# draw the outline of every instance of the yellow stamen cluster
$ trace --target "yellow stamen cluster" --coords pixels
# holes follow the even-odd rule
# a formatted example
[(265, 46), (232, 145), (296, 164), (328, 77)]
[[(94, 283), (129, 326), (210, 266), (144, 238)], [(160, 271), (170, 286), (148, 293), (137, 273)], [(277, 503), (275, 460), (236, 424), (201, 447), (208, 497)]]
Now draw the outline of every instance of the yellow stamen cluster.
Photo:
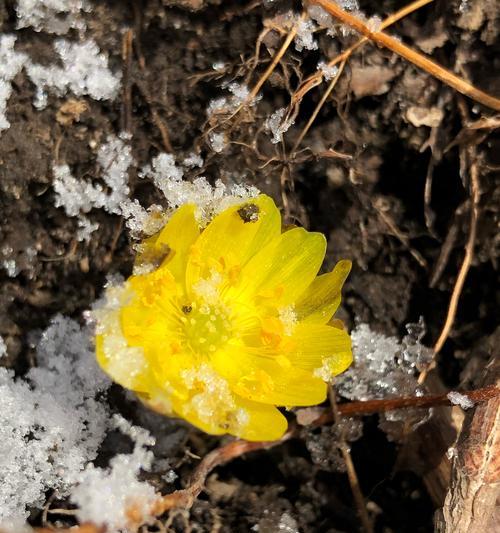
[(276, 406), (302, 406), (319, 404), (326, 399), (326, 381), (347, 368), (352, 360), (350, 338), (337, 321), (330, 322), (339, 304), (341, 287), (350, 269), (350, 261), (340, 261), (332, 272), (317, 276), (325, 254), (326, 243), (323, 235), (296, 228), (282, 232), (280, 213), (271, 198), (261, 195), (254, 199), (228, 208), (218, 215), (202, 230), (196, 221), (194, 205), (184, 205), (176, 211), (161, 232), (143, 242), (136, 263), (138, 274), (132, 276), (121, 286), (108, 289), (107, 304), (98, 314), (97, 357), (104, 370), (121, 385), (134, 391), (146, 404), (163, 413), (181, 417), (210, 434), (228, 433), (251, 440), (271, 440), (279, 438), (286, 431), (287, 421)]

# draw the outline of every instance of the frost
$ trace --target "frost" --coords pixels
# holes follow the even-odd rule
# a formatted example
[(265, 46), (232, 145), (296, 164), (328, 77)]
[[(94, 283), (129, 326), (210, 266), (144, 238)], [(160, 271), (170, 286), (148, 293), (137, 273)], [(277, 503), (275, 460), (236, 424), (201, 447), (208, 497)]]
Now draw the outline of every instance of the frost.
[(7, 102), (11, 95), (12, 91), (12, 87), (11, 82), (23, 67), (27, 59), (27, 55), (15, 51), (14, 46), (16, 41), (16, 37), (9, 35), (1, 35), (0, 38), (0, 132), (5, 129), (9, 128), (10, 124), (6, 117), (6, 108)]
[(55, 199), (55, 207), (63, 207), (67, 215), (73, 217), (79, 217), (79, 223), (80, 229), (78, 234), (79, 240), (87, 239), (98, 226), (81, 215), (95, 208), (103, 208), (111, 214), (122, 214), (122, 206), (128, 199), (129, 188), (128, 183), (128, 169), (134, 162), (130, 148), (121, 138), (110, 136), (100, 148), (97, 155), (97, 161), (102, 170), (101, 176), (109, 191), (105, 191), (103, 186), (99, 184), (95, 185), (87, 181), (78, 179), (73, 176), (68, 165), (54, 165), (53, 170), (54, 177), (53, 187), (56, 194)]
[(314, 32), (316, 29), (316, 25), (312, 20), (308, 19), (307, 20), (299, 19), (297, 23), (297, 33), (294, 40), (295, 44), (295, 49), (300, 52), (304, 49), (310, 50), (314, 50), (318, 49), (318, 45), (314, 38)]
[(200, 168), (202, 167), (204, 163), (203, 158), (199, 155), (194, 153), (190, 153), (188, 157), (183, 160), (182, 165), (186, 168), (192, 168), (196, 167)]
[(109, 380), (96, 365), (91, 332), (85, 328), (81, 329), (75, 321), (58, 315), (42, 335), (36, 350), (38, 366), (29, 370), (24, 379), (16, 379), (11, 371), (0, 368), (0, 523), (3, 527), (15, 523), (22, 523), (28, 515), (28, 507), (40, 507), (44, 504), (46, 490), (55, 490), (60, 495), (64, 495), (77, 480), (80, 473), (88, 461), (93, 460), (105, 433), (108, 416), (107, 408), (96, 400), (96, 396), (109, 387)]
[(473, 401), (467, 396), (455, 391), (451, 391), (446, 395), (452, 404), (460, 406), (462, 409), (466, 410), (471, 408), (475, 405)]
[(7, 354), (7, 347), (5, 342), (3, 338), (0, 335), (0, 359), (6, 356)]
[(272, 133), (273, 137), (270, 141), (274, 144), (281, 142), (283, 138), (283, 134), (294, 124), (294, 120), (290, 118), (286, 117), (286, 108), (280, 108), (271, 115), (265, 122), (264, 126), (266, 130)]
[(223, 151), (227, 144), (226, 140), (225, 135), (226, 134), (222, 133), (211, 132), (209, 135), (209, 139), (211, 148), (216, 152), (219, 153)]
[(249, 105), (253, 105), (260, 99), (260, 95), (250, 100), (250, 91), (246, 85), (236, 82), (227, 83), (222, 84), (222, 89), (227, 89), (233, 96), (225, 96), (216, 98), (210, 101), (207, 110), (207, 116), (209, 119), (212, 115), (222, 113), (229, 113), (233, 112), (246, 102)]
[(337, 76), (339, 69), (336, 65), (329, 66), (325, 61), (320, 61), (317, 66), (317, 69), (321, 71), (325, 80), (329, 81), (330, 80)]
[(32, 27), (37, 31), (44, 31), (61, 35), (66, 33), (72, 28), (83, 30), (86, 28), (85, 23), (81, 20), (80, 15), (81, 11), (89, 12), (91, 8), (88, 0), (18, 0), (16, 8), (18, 22), (16, 27), (21, 28)]
[[(407, 325), (408, 334), (400, 341), (396, 338), (373, 332), (367, 324), (360, 324), (351, 333), (355, 363), (347, 371), (336, 378), (336, 388), (341, 395), (349, 399), (362, 401), (395, 397), (421, 395), (422, 391), (417, 382), (417, 375), (420, 371), (432, 357), (432, 351), (421, 344), (421, 340), (426, 332), (422, 320), (418, 323)], [(422, 409), (410, 409), (403, 411), (390, 411), (380, 417), (380, 425), (391, 436), (396, 439), (399, 434), (400, 423), (405, 420), (415, 427), (425, 421), (429, 415), (429, 411)]]
[(58, 96), (63, 96), (69, 91), (78, 96), (88, 95), (97, 100), (113, 100), (119, 92), (121, 75), (112, 73), (109, 69), (107, 56), (101, 52), (94, 40), (89, 40), (82, 43), (75, 43), (62, 39), (58, 39), (54, 46), (63, 66), (47, 66), (35, 64), (30, 61), (26, 62), (26, 70), (29, 77), (37, 88), (37, 94), (35, 106), (40, 109), (46, 106), (47, 91), (51, 91)]
[(332, 16), (325, 10), (321, 6), (317, 5), (309, 5), (308, 8), (308, 13), (311, 18), (318, 24), (324, 27), (333, 28), (334, 21)]
[(177, 165), (174, 157), (170, 154), (163, 153), (154, 158), (151, 163), (142, 169), (140, 176), (144, 178), (150, 178), (158, 189), (162, 192), (170, 207), (174, 209), (185, 204), (192, 203), (197, 206), (196, 216), (201, 226), (205, 226), (215, 215), (230, 206), (239, 203), (243, 200), (256, 197), (260, 192), (254, 187), (236, 184), (227, 187), (219, 179), (213, 187), (204, 177), (197, 178), (190, 182), (183, 179), (184, 173), (183, 169)]
[(126, 225), (131, 233), (132, 238), (138, 239), (145, 235), (148, 236), (152, 235), (161, 229), (166, 224), (166, 216), (161, 206), (154, 204), (147, 209), (141, 206), (137, 199), (131, 200), (126, 198), (120, 205), (121, 214), (125, 220)]
[(79, 485), (74, 488), (71, 493), (71, 500), (78, 508), (76, 513), (80, 523), (89, 522), (104, 526), (110, 531), (136, 531), (131, 521), (131, 510), (141, 517), (141, 523), (151, 518), (151, 508), (157, 499), (154, 487), (146, 482), (139, 481), (138, 476), (141, 470), (150, 470), (153, 459), (153, 453), (146, 448), (153, 446), (155, 441), (145, 429), (131, 425), (119, 415), (113, 415), (113, 425), (123, 433), (131, 438), (134, 443), (134, 448), (131, 454), (119, 454), (111, 459), (109, 468), (102, 469), (89, 464), (79, 477)]
[(286, 512), (285, 511), (282, 515), (278, 524), (278, 531), (286, 533), (299, 533), (299, 528), (297, 522), (291, 515)]

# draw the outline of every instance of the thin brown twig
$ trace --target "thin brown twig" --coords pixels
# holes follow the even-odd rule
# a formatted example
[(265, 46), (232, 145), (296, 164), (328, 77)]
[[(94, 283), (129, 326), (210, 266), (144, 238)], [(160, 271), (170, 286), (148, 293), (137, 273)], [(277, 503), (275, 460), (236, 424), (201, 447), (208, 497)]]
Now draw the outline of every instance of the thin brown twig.
[(309, 130), (316, 119), (317, 116), (327, 99), (330, 94), (336, 85), (344, 69), (346, 63), (349, 56), (348, 56), (341, 62), (336, 74), (331, 81), (319, 102), (318, 103), (307, 123), (296, 140), (292, 149), (292, 155), (300, 145), (303, 139)]
[(488, 94), (472, 85), (471, 84), (427, 57), (385, 33), (381, 31), (374, 31), (358, 18), (339, 7), (336, 3), (331, 0), (309, 0), (311, 4), (316, 4), (320, 6), (333, 16), (354, 29), (372, 41), (379, 45), (383, 46), (412, 63), (461, 93), (479, 103), (500, 112), (500, 99)]
[[(340, 415), (345, 416), (359, 416), (368, 415), (401, 409), (412, 408), (427, 408), (441, 405), (445, 406), (449, 406), (453, 405), (448, 397), (448, 393), (438, 394), (439, 395), (416, 396), (352, 402), (337, 404), (337, 409)], [(309, 425), (319, 426), (330, 423), (334, 420), (331, 409), (320, 407), (316, 408), (313, 418), (307, 415), (308, 420), (307, 424), (302, 424), (301, 419), (310, 408), (303, 408), (296, 411), (298, 421), (300, 425)], [(495, 386), (489, 386), (471, 391), (459, 392), (475, 403), (487, 401), (500, 395), (500, 389)]]
[[(408, 15), (433, 1), (434, 0), (416, 0), (384, 19), (380, 25), (380, 29), (385, 29)], [(323, 72), (319, 70), (314, 74), (308, 77), (300, 86), (293, 96), (293, 100), (296, 102), (300, 101), (308, 91), (320, 84), (324, 76)], [(365, 44), (370, 41), (367, 37), (362, 37), (350, 47), (340, 54), (335, 57), (327, 63), (328, 68), (336, 65), (349, 57), (352, 53)]]
[[(345, 436), (345, 431), (341, 427), (339, 442), (339, 447), (346, 466), (346, 471), (353, 496), (357, 509), (362, 528), (365, 533), (373, 533), (373, 526), (368, 515), (365, 499), (361, 489), (356, 471)], [(330, 385), (328, 390), (332, 416), (335, 424), (339, 424), (341, 416), (337, 403), (335, 391), (333, 385)]]

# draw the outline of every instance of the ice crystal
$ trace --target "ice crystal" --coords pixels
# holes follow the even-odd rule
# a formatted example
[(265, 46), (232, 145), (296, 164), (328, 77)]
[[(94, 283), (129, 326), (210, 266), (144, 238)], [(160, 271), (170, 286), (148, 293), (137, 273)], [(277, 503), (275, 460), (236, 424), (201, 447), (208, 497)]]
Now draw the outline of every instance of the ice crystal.
[(5, 342), (3, 338), (0, 335), (0, 359), (6, 356), (7, 354), (7, 347)]
[(10, 125), (6, 117), (6, 108), (7, 102), (11, 95), (12, 91), (12, 87), (11, 82), (23, 67), (27, 59), (27, 55), (15, 51), (14, 46), (16, 41), (16, 37), (11, 35), (0, 35), (0, 131), (7, 129)]
[(339, 70), (339, 68), (335, 65), (330, 66), (324, 61), (320, 61), (317, 66), (317, 69), (321, 71), (325, 80), (329, 81), (334, 78), (338, 74)]
[(91, 333), (85, 328), (81, 329), (75, 321), (58, 316), (52, 322), (48, 329), (43, 333), (36, 349), (38, 367), (30, 369), (25, 379), (15, 378), (11, 371), (0, 368), (0, 525), (4, 527), (24, 521), (28, 514), (27, 507), (42, 507), (47, 490), (55, 490), (62, 495), (76, 482), (81, 471), (89, 460), (93, 460), (105, 433), (108, 415), (107, 408), (95, 398), (109, 386), (109, 381), (96, 365)]
[(141, 470), (150, 470), (153, 459), (153, 454), (148, 448), (154, 445), (155, 441), (145, 429), (131, 425), (119, 415), (113, 415), (113, 425), (123, 433), (131, 438), (134, 443), (134, 448), (131, 454), (119, 454), (111, 459), (109, 468), (99, 468), (90, 463), (79, 476), (79, 485), (74, 488), (71, 493), (71, 501), (77, 505), (77, 516), (81, 522), (91, 522), (97, 525), (104, 526), (110, 531), (136, 531), (131, 522), (131, 510), (142, 517), (141, 523), (147, 521), (151, 513), (151, 507), (157, 498), (154, 487), (146, 482), (139, 481), (138, 476)]
[(314, 37), (314, 32), (316, 29), (316, 25), (312, 20), (308, 19), (305, 20), (299, 19), (297, 23), (297, 33), (294, 40), (295, 45), (295, 49), (300, 52), (304, 49), (311, 50), (315, 50), (319, 47)]
[(235, 111), (240, 106), (246, 103), (253, 105), (260, 99), (260, 95), (252, 99), (250, 97), (250, 91), (246, 85), (237, 82), (225, 83), (222, 84), (222, 88), (227, 90), (233, 95), (218, 97), (210, 101), (207, 110), (207, 116), (209, 119), (212, 115), (222, 113), (230, 113)]
[(66, 33), (72, 28), (80, 30), (84, 30), (86, 26), (80, 15), (80, 11), (89, 12), (91, 8), (90, 3), (86, 0), (18, 0), (16, 8), (17, 20), (17, 28), (33, 27), (37, 31), (44, 31), (61, 35)]
[(466, 410), (471, 408), (475, 405), (473, 401), (467, 396), (455, 391), (451, 391), (446, 395), (452, 404), (460, 406), (462, 409)]
[(149, 166), (144, 167), (140, 175), (151, 179), (155, 185), (163, 194), (170, 207), (175, 208), (188, 203), (194, 203), (197, 207), (196, 215), (200, 224), (204, 226), (217, 214), (229, 206), (239, 202), (243, 199), (256, 197), (259, 191), (254, 187), (236, 184), (226, 186), (219, 179), (213, 187), (204, 177), (197, 178), (191, 182), (183, 180), (184, 170), (176, 162), (174, 156), (164, 153), (154, 158)]
[(109, 70), (107, 56), (102, 52), (94, 41), (90, 40), (80, 43), (74, 43), (60, 38), (54, 45), (63, 67), (54, 65), (44, 66), (28, 61), (26, 65), (27, 74), (37, 88), (37, 97), (35, 103), (36, 107), (42, 108), (46, 105), (47, 91), (52, 92), (58, 96), (64, 96), (68, 91), (77, 96), (88, 95), (97, 100), (113, 100), (119, 92), (121, 77), (120, 73), (114, 74)]
[(283, 138), (283, 134), (294, 124), (294, 119), (286, 117), (286, 108), (281, 108), (277, 110), (266, 120), (264, 125), (265, 129), (271, 133), (273, 137), (272, 136), (271, 142), (274, 144), (281, 142)]
[(122, 209), (130, 213), (130, 209), (123, 207), (128, 199), (129, 188), (128, 183), (128, 170), (134, 161), (131, 154), (131, 149), (122, 138), (110, 136), (100, 148), (97, 155), (97, 161), (102, 170), (101, 177), (108, 189), (107, 192), (102, 185), (75, 178), (67, 164), (57, 165), (53, 167), (54, 180), (53, 187), (56, 194), (55, 199), (55, 207), (63, 207), (67, 215), (73, 217), (79, 217), (80, 230), (78, 236), (80, 240), (87, 239), (98, 226), (81, 215), (95, 208), (103, 208), (108, 212), (114, 214), (122, 214)]

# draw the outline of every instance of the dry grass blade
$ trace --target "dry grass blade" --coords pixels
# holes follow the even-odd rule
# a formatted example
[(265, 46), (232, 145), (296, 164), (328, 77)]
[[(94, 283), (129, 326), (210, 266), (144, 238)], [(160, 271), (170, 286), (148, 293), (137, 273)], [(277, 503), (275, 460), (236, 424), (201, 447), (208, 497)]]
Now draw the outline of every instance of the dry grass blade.
[(482, 91), (430, 59), (427, 56), (423, 55), (394, 38), (380, 31), (373, 31), (369, 27), (356, 17), (340, 8), (337, 4), (330, 0), (310, 0), (312, 4), (315, 4), (320, 6), (333, 16), (379, 45), (383, 46), (397, 54), (430, 74), (466, 96), (496, 111), (500, 111), (500, 99), (494, 97)]
[[(385, 29), (408, 15), (433, 1), (434, 0), (416, 0), (383, 20), (380, 26), (381, 29)], [(324, 75), (322, 71), (319, 71), (314, 74), (305, 80), (294, 94), (292, 100), (295, 105), (299, 103), (307, 92), (322, 82)], [(349, 58), (351, 54), (370, 40), (366, 37), (361, 37), (356, 43), (328, 62), (327, 66), (332, 67)]]

